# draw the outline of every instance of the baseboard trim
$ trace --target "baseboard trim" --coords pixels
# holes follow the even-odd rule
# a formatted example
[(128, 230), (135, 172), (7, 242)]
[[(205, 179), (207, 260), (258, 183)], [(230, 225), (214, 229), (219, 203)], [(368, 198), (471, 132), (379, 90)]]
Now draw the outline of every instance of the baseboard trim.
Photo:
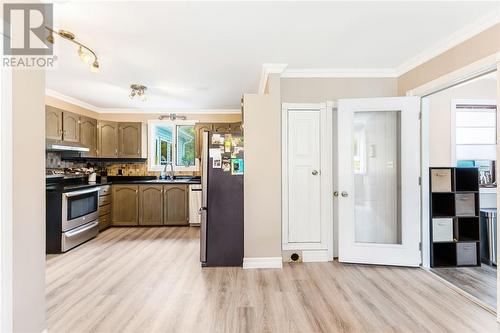
[(302, 261), (305, 262), (326, 262), (334, 260), (332, 259), (334, 258), (329, 258), (328, 251), (329, 250), (302, 250)]
[(282, 257), (263, 257), (259, 258), (243, 258), (243, 269), (249, 269), (270, 268), (276, 268), (281, 269), (283, 265), (282, 262)]

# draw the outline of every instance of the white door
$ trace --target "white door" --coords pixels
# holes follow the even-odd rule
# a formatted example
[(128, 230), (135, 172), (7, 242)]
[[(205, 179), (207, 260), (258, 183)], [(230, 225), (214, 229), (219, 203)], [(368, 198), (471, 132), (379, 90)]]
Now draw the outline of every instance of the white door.
[(395, 97), (387, 98), (347, 99), (338, 101), (338, 189), (336, 193), (338, 202), (339, 244), (339, 262), (409, 266), (419, 266), (421, 259), (419, 247), (420, 237), (420, 188), (419, 184), (420, 166), (420, 126), (419, 121), (420, 101), (419, 97)]
[(288, 241), (292, 243), (299, 242), (320, 242), (321, 231), (320, 210), (320, 148), (321, 142), (320, 133), (320, 110), (289, 110), (288, 115), (288, 172), (289, 218)]
[(283, 104), (282, 124), (283, 138), (283, 242), (283, 250), (302, 250), (302, 260), (307, 261), (327, 261), (333, 259), (332, 228), (331, 165), (331, 127), (332, 121), (331, 112), (327, 114), (327, 104), (322, 103), (318, 104)]

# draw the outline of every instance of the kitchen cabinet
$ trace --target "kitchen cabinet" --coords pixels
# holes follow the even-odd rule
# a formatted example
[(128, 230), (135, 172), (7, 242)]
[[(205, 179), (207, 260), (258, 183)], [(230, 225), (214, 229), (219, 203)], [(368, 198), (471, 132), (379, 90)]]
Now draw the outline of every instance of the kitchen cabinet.
[(98, 212), (99, 210), (99, 230), (101, 231), (111, 226), (112, 221), (111, 220), (111, 202), (110, 185), (104, 185), (99, 191), (99, 204), (98, 202), (99, 207)]
[(90, 157), (97, 157), (97, 120), (87, 117), (82, 116), (80, 119), (80, 143), (88, 147), (90, 152), (83, 152), (81, 156)]
[(134, 122), (132, 123), (129, 122), (125, 123), (119, 123), (118, 132), (119, 137), (118, 138), (119, 151), (118, 153), (119, 157), (126, 158), (140, 158), (142, 155), (142, 123)]
[(63, 141), (68, 142), (80, 142), (80, 119), (79, 115), (73, 113), (67, 112), (63, 112)]
[(213, 129), (213, 125), (209, 123), (197, 123), (195, 126), (195, 157), (197, 158), (201, 158), (201, 154), (203, 143), (202, 145), (203, 136), (203, 132), (208, 131), (212, 131)]
[(138, 185), (132, 185), (118, 184), (112, 186), (112, 224), (120, 226), (129, 226), (138, 225), (139, 209), (139, 200)]
[(215, 132), (228, 133), (231, 131), (231, 127), (230, 123), (217, 123), (213, 124), (213, 131)]
[(62, 140), (62, 136), (63, 130), (62, 128), (63, 124), (63, 111), (59, 109), (50, 106), (46, 106), (45, 121), (45, 130), (47, 139), (56, 140)]
[(139, 185), (139, 225), (163, 225), (163, 185)]
[(163, 221), (165, 225), (188, 225), (188, 185), (164, 185), (163, 189), (164, 193), (163, 199), (164, 201), (164, 221)]
[(98, 157), (102, 157), (113, 158), (118, 157), (118, 123), (114, 122), (106, 121), (99, 121), (98, 126)]
[(231, 133), (236, 133), (234, 132), (243, 133), (242, 122), (238, 122), (236, 123), (231, 123), (230, 125), (230, 129)]

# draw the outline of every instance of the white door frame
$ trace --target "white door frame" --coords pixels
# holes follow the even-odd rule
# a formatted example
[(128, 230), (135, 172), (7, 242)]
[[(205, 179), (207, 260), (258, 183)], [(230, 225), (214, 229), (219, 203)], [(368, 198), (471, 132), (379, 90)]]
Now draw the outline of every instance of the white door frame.
[[(327, 107), (327, 103), (283, 103), (282, 106), (282, 208), (282, 250), (302, 250), (302, 260), (306, 262), (314, 262), (329, 261), (333, 260), (333, 207), (332, 146), (332, 134), (333, 128), (332, 111), (331, 113), (333, 103), (328, 103), (329, 109)], [(321, 161), (321, 190), (321, 243), (288, 243), (288, 162), (288, 113), (290, 110), (313, 111), (320, 111), (321, 127), (321, 147), (320, 151)]]
[[(430, 164), (429, 159), (429, 110), (426, 106), (425, 97), (477, 77), (496, 70), (497, 80), (497, 105), (500, 105), (500, 52), (498, 52), (459, 69), (406, 92), (406, 96), (419, 96), (423, 99), (422, 104), (421, 135), (421, 156), (422, 184), (421, 190), (422, 196), (422, 215), (422, 267), (425, 269), (430, 269), (430, 241), (429, 236), (430, 232), (429, 213), (429, 181), (428, 172)], [(497, 270), (497, 310), (497, 321), (500, 322), (500, 271)], [(500, 117), (497, 117), (497, 135), (500, 135)], [(497, 156), (500, 156), (500, 145), (497, 146)], [(500, 194), (497, 197), (497, 205), (500, 206)], [(500, 227), (497, 230), (497, 240), (500, 236)], [(497, 174), (500, 169), (497, 163)], [(497, 247), (497, 257), (500, 252)]]

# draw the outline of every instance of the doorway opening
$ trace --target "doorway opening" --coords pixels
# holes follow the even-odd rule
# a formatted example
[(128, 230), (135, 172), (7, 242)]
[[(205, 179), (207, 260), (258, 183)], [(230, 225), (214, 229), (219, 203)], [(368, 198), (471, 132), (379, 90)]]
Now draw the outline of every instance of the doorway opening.
[(430, 208), (429, 217), (430, 271), (490, 309), (496, 311), (497, 303), (497, 262), (496, 258), (497, 236), (496, 226), (497, 192), (496, 166), (497, 160), (497, 93), (496, 72), (491, 72), (446, 89), (436, 92), (425, 97), (422, 104), (427, 108), (429, 120), (429, 177), (430, 183), (429, 196)]

